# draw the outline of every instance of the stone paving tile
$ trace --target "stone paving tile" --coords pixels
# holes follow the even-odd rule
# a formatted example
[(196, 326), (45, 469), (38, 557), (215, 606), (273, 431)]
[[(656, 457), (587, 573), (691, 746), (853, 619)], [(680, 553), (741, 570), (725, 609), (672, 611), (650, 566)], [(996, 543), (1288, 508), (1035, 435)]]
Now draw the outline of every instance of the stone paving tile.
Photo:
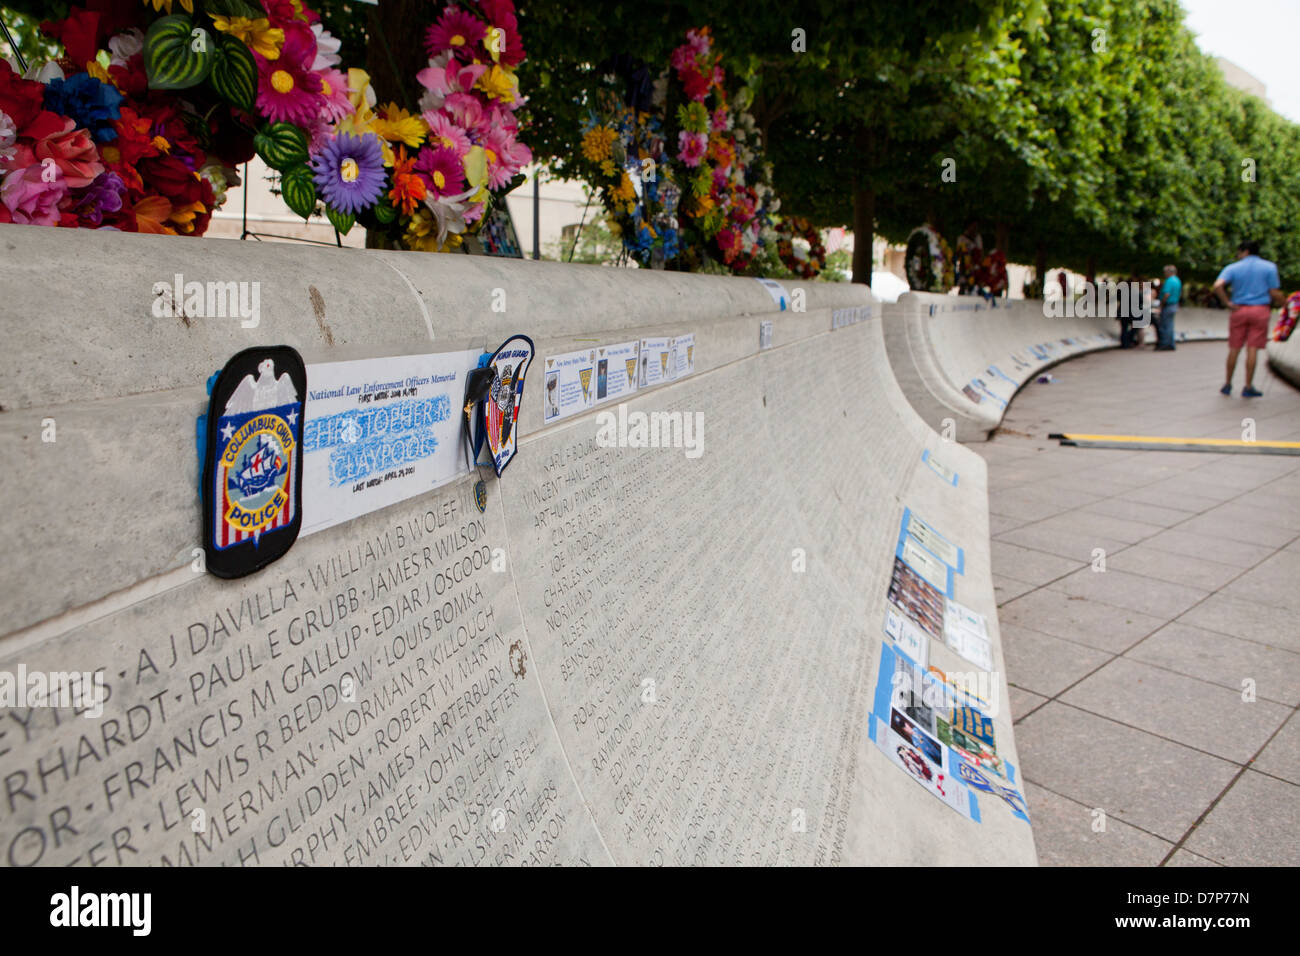
[(1178, 840), (1236, 774), (1238, 767), (1229, 762), (1051, 700), (1016, 725), (1017, 746), (1026, 780), (1038, 783), (1086, 806), (1102, 808), (1107, 814), (1169, 840)]
[(1166, 528), (1184, 521), (1194, 516), (1196, 512), (1130, 500), (1126, 497), (1112, 497), (1080, 506), (1081, 512), (1141, 522), (1146, 524), (1159, 525)]
[(1268, 701), (1243, 702), (1241, 692), (1228, 689), (1120, 656), (1061, 695), (1061, 701), (1139, 729), (1176, 740), (1239, 764), (1249, 761), (1288, 717), (1292, 708)]
[(1300, 786), (1300, 716), (1293, 715), (1288, 722), (1267, 745), (1252, 765), (1255, 770), (1285, 779)]
[(1261, 516), (1255, 521), (1244, 521), (1235, 516), (1211, 511), (1196, 516), (1177, 526), (1178, 530), (1194, 532), (1249, 543), (1269, 546), (1276, 549), (1290, 542), (1295, 535), (1292, 531), (1273, 524), (1269, 524), (1266, 516)]
[(992, 564), (1000, 573), (1040, 587), (1079, 568), (1080, 562), (1038, 550), (1021, 547), (1005, 541), (993, 540), (992, 545)]
[(1018, 624), (1050, 635), (1114, 653), (1120, 653), (1164, 624), (1164, 619), (1138, 612), (1084, 599), (1062, 599), (1062, 592), (1040, 589), (1016, 599), (999, 609), (1000, 625)]
[(1221, 632), (1225, 634), (1300, 653), (1300, 630), (1296, 626), (1296, 616), (1294, 612), (1258, 602), (1239, 599), (1222, 593), (1215, 593), (1180, 616), (1179, 622)]
[(1222, 589), (1220, 593), (1237, 599), (1286, 608), (1295, 611), (1300, 610), (1300, 587), (1296, 587), (1300, 579), (1300, 553), (1280, 551), (1246, 572)]
[(1099, 547), (1109, 551), (1118, 551), (1130, 543), (1117, 538), (1103, 536), (1087, 529), (1085, 521), (1077, 520), (1072, 523), (1063, 523), (1061, 519), (1067, 515), (1027, 525), (998, 535), (996, 540), (1050, 553), (1083, 564), (1092, 562), (1093, 550)]
[(1001, 629), (1003, 655), (1007, 672), (1015, 675), (1015, 685), (1046, 697), (1054, 697), (1071, 685), (1107, 662), (1113, 656), (1108, 652), (1068, 641), (1014, 624), (1003, 623)]
[(1203, 513), (1203, 517), (1212, 518), (1222, 517), (1249, 525), (1262, 524), (1289, 532), (1286, 543), (1300, 533), (1300, 502), (1289, 498), (1272, 500), (1265, 492), (1257, 492), (1244, 499), (1226, 503)]
[(1013, 723), (1023, 718), (1047, 701), (1046, 698), (1010, 684), (1008, 688), (1010, 710)]
[(1209, 592), (1204, 590), (1114, 569), (1109, 567), (1104, 573), (1089, 568), (1078, 571), (1047, 586), (1051, 590), (1169, 619), (1175, 617), (1205, 598)]
[(997, 504), (995, 513), (1031, 521), (1037, 521), (1072, 510), (1077, 507), (1097, 500), (1097, 496), (1078, 491), (1048, 490), (1029, 485), (1000, 490), (995, 496)]
[[(1026, 783), (1024, 793), (1032, 823), (1039, 864), (1043, 866), (1156, 866), (1168, 855), (1174, 844), (1108, 816), (1102, 817), (1092, 808), (1060, 796), (1032, 783)], [(1094, 828), (1103, 824), (1104, 830)]]
[(1143, 543), (1125, 549), (1107, 557), (1107, 569), (1125, 571), (1176, 584), (1183, 584), (1210, 592), (1221, 587), (1242, 574), (1242, 568), (1187, 555), (1169, 553)]
[(992, 576), (994, 588), (995, 601), (999, 607), (1004, 604), (1022, 595), (1035, 590), (1038, 586), (1029, 583), (1006, 577), (995, 572)]
[(1245, 569), (1257, 564), (1274, 553), (1275, 548), (1246, 542), (1231, 541), (1218, 537), (1190, 532), (1180, 528), (1171, 528), (1143, 541), (1143, 546), (1186, 556), (1203, 558)]
[(1130, 492), (1125, 495), (1126, 500), (1135, 503), (1142, 503), (1182, 510), (1192, 513), (1199, 513), (1221, 505), (1221, 500), (1192, 494), (1183, 494), (1175, 496), (1168, 493), (1161, 483), (1156, 483)]
[(1243, 679), (1255, 680), (1255, 693), (1259, 698), (1293, 706), (1300, 704), (1300, 655), (1295, 653), (1173, 621), (1125, 652), (1126, 657), (1214, 683), (1239, 693), (1243, 690)]
[(1300, 804), (1300, 786), (1247, 770), (1234, 784), (1184, 844), (1190, 851), (1229, 866), (1259, 865), (1274, 866), (1300, 866), (1300, 845), (1295, 828), (1296, 807)]
[(993, 538), (1004, 532), (1020, 527), (1030, 522), (997, 514), (990, 513), (989, 518), (990, 530), (990, 534)]

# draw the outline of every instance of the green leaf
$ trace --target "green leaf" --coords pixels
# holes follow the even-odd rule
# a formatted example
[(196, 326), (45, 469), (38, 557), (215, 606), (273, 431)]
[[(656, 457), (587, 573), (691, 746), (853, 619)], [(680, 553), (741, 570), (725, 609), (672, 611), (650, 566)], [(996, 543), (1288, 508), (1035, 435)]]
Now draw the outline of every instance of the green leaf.
[(146, 36), (143, 47), (143, 58), (150, 89), (173, 90), (190, 88), (202, 82), (212, 70), (214, 42), (208, 31), (196, 26), (188, 16), (178, 14), (163, 17), (153, 23)]
[(347, 234), (355, 223), (355, 215), (351, 213), (344, 213), (337, 211), (331, 207), (326, 206), (326, 217), (342, 236)]
[(381, 200), (375, 204), (372, 211), (379, 223), (386, 225), (396, 221), (398, 213), (396, 209), (385, 201)]
[(204, 9), (209, 15), (214, 16), (220, 15), (230, 17), (240, 16), (250, 19), (255, 19), (265, 16), (265, 11), (244, 0), (203, 0)]
[(315, 210), (317, 196), (311, 170), (303, 164), (285, 172), (281, 175), (281, 190), (283, 198), (290, 209), (305, 219), (309, 219)]
[(250, 112), (254, 110), (258, 78), (256, 64), (249, 48), (239, 39), (229, 36), (221, 36), (216, 42), (212, 67), (209, 79), (214, 90), (227, 101), (244, 110)]
[(306, 135), (299, 127), (287, 122), (276, 122), (265, 125), (254, 137), (254, 146), (258, 154), (272, 168), (285, 173), (306, 163), (308, 156), (308, 145)]

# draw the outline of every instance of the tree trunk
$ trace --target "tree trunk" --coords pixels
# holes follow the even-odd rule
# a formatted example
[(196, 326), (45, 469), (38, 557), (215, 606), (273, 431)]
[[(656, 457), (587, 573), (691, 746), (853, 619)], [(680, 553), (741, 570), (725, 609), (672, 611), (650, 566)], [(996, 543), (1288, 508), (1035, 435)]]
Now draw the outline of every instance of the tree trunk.
[(1090, 255), (1087, 259), (1087, 272), (1086, 281), (1091, 286), (1095, 286), (1096, 269), (1095, 256)]
[(854, 215), (853, 222), (854, 248), (852, 262), (853, 282), (871, 285), (871, 277), (873, 266), (872, 250), (874, 234), (875, 202), (876, 198), (874, 189), (870, 187), (856, 189), (854, 195)]
[(1037, 244), (1036, 252), (1035, 269), (1039, 284), (1039, 298), (1045, 298), (1046, 294), (1046, 288), (1048, 279), (1047, 274), (1047, 255), (1045, 244), (1040, 240)]
[(995, 226), (995, 248), (1001, 251), (1006, 258), (1010, 261), (1009, 241), (1009, 224), (1005, 222), (997, 222)]

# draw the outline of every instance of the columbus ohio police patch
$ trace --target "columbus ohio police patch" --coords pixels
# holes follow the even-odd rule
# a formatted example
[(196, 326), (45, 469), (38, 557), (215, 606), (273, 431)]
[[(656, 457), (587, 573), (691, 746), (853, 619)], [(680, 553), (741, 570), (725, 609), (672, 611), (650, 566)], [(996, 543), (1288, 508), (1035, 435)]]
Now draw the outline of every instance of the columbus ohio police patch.
[(284, 346), (249, 349), (237, 354), (225, 365), (212, 389), (208, 414), (202, 493), (206, 569), (222, 578), (236, 578), (258, 571), (287, 552), (297, 538), (301, 522), (302, 453), (300, 448), (306, 390), (306, 369), (296, 350)]

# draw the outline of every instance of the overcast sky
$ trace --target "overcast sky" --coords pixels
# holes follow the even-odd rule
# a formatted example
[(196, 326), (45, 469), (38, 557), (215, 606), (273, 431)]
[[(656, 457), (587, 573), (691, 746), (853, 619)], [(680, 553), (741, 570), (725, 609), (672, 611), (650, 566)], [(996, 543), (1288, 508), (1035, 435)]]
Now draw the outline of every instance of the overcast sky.
[(1186, 22), (1204, 52), (1229, 59), (1265, 84), (1267, 96), (1276, 112), (1300, 124), (1300, 0), (1180, 0), (1186, 12)]

